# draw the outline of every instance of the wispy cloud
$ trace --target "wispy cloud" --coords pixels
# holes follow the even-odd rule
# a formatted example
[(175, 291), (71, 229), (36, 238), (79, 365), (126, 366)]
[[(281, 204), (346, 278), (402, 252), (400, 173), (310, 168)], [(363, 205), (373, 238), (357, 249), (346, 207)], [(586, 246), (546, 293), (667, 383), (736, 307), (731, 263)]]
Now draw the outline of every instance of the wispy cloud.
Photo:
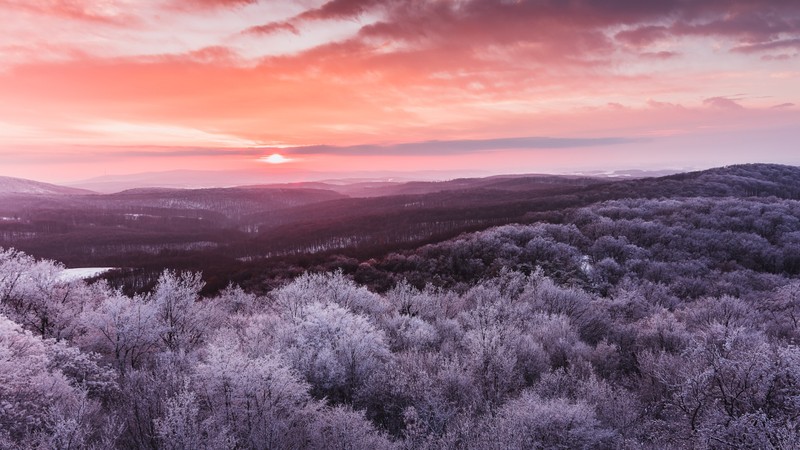
[(280, 149), (276, 148), (272, 150), (294, 155), (309, 154), (350, 155), (452, 155), (499, 150), (527, 150), (592, 147), (610, 145), (628, 144), (643, 141), (638, 138), (611, 137), (607, 138), (564, 138), (542, 137), (516, 137), (512, 138), (466, 140), (455, 140), (441, 141), (437, 140), (416, 142), (401, 143), (389, 145), (362, 145), (342, 146), (322, 145), (306, 146)]
[(732, 109), (734, 110), (743, 109), (743, 106), (732, 99), (725, 97), (712, 97), (704, 100), (703, 103), (707, 106), (715, 108), (724, 109)]
[(166, 158), (224, 156), (245, 156), (262, 157), (274, 154), (291, 155), (330, 155), (365, 156), (436, 156), (466, 154), (504, 150), (526, 150), (580, 148), (641, 143), (649, 139), (618, 137), (583, 138), (524, 137), (511, 138), (409, 142), (387, 145), (353, 145), (349, 146), (317, 145), (290, 147), (278, 146), (238, 147), (157, 146), (71, 146), (64, 149), (73, 155), (84, 155), (87, 159), (111, 155), (118, 158)]
[(282, 32), (289, 32), (296, 35), (300, 34), (299, 29), (293, 24), (289, 22), (271, 22), (265, 24), (251, 27), (245, 30), (244, 33), (249, 34), (263, 34), (265, 35)]

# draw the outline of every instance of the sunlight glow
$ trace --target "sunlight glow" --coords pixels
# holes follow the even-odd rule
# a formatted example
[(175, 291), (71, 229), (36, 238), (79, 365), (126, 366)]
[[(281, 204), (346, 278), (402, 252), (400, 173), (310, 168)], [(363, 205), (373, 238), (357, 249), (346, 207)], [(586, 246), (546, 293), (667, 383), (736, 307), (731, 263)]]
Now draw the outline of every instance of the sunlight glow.
[(269, 156), (262, 157), (258, 160), (265, 163), (274, 164), (282, 164), (294, 161), (293, 159), (287, 158), (282, 155), (276, 153)]

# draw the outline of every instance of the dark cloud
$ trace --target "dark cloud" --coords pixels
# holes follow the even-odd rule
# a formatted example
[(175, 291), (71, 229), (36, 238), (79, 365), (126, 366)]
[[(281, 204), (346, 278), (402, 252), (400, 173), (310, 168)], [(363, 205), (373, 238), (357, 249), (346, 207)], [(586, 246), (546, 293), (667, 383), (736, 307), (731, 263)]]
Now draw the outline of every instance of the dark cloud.
[(286, 21), (270, 22), (263, 25), (252, 27), (246, 30), (245, 33), (258, 34), (271, 34), (284, 31), (288, 31), (299, 35), (298, 25), (305, 21), (324, 20), (349, 19), (354, 18), (370, 10), (383, 4), (385, 2), (378, 0), (331, 0), (321, 6), (321, 7), (308, 10)]
[(286, 31), (290, 32), (294, 34), (300, 34), (299, 30), (296, 26), (291, 23), (287, 22), (271, 22), (266, 24), (249, 28), (250, 29), (245, 30), (245, 33), (252, 34), (272, 34)]
[(180, 9), (205, 8), (224, 8), (237, 7), (257, 3), (259, 0), (173, 0), (173, 6)]
[(309, 10), (299, 15), (297, 19), (304, 20), (317, 20), (346, 19), (356, 17), (374, 8), (385, 4), (400, 3), (396, 2), (381, 0), (331, 0), (322, 5), (321, 7)]
[(616, 40), (637, 47), (643, 47), (652, 44), (657, 41), (665, 38), (670, 35), (668, 27), (649, 25), (630, 29), (620, 32), (615, 35)]
[[(631, 0), (524, 0), (516, 1), (494, 0), (467, 0), (454, 2), (411, 0), (332, 0), (317, 8), (307, 10), (289, 21), (264, 25), (263, 31), (295, 30), (298, 24), (305, 21), (354, 19), (368, 12), (379, 14), (382, 19), (361, 29), (360, 39), (387, 39), (415, 44), (420, 47), (437, 48), (447, 47), (451, 51), (466, 51), (499, 45), (528, 44), (540, 50), (538, 54), (524, 55), (531, 57), (562, 55), (564, 60), (596, 59), (615, 50), (614, 41), (641, 49), (659, 41), (688, 36), (717, 36), (730, 38), (733, 50), (743, 52), (760, 52), (778, 48), (796, 47), (800, 38), (800, 3), (795, 0), (665, 0), (653, 1)], [(621, 29), (609, 40), (607, 30)]]

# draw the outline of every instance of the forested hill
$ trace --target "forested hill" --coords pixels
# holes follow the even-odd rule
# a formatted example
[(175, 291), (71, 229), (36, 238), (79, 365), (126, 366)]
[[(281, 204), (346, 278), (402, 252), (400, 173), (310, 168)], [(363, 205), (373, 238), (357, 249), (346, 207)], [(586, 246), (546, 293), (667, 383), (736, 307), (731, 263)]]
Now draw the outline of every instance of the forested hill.
[(618, 195), (625, 193), (632, 197), (714, 196), (748, 197), (753, 196), (773, 196), (790, 199), (800, 199), (800, 167), (772, 164), (749, 164), (729, 166), (701, 171), (685, 173), (656, 178), (629, 181), (617, 184), (613, 189)]
[(94, 192), (87, 190), (61, 186), (24, 179), (12, 177), (0, 176), (0, 197), (14, 195), (56, 195), (58, 196), (94, 194)]
[[(584, 207), (570, 207), (531, 216), (551, 223), (534, 223), (496, 228), (390, 255), (360, 269), (363, 282), (373, 282), (375, 287), (390, 286), (400, 279), (411, 279), (419, 286), (433, 281), (444, 286), (495, 275), (503, 268), (529, 271), (537, 265), (549, 269), (548, 274), (564, 281), (576, 282), (588, 289), (608, 289), (610, 280), (619, 281), (623, 272), (627, 278), (639, 273), (658, 283), (663, 276), (675, 277), (684, 272), (683, 268), (671, 267), (669, 263), (676, 255), (694, 254), (697, 260), (686, 274), (696, 286), (703, 285), (702, 279), (712, 271), (729, 273), (747, 269), (757, 272), (796, 275), (800, 272), (800, 207), (795, 200), (800, 199), (800, 168), (780, 165), (754, 164), (734, 166), (651, 179), (635, 180), (592, 186), (586, 189), (592, 196), (620, 199), (599, 201)], [(609, 260), (606, 253), (614, 248), (614, 257)], [(699, 292), (706, 292), (712, 284), (706, 284)]]
[(562, 220), (562, 211), (603, 201), (630, 198), (729, 197), (772, 196), (790, 199), (797, 198), (800, 193), (800, 168), (775, 165), (743, 165), (665, 177), (616, 181), (582, 178), (553, 181), (536, 177), (496, 179), (489, 183), (483, 180), (474, 187), (415, 195), (397, 195), (368, 199), (345, 199), (305, 206), (247, 218), (261, 231), (250, 248), (274, 254), (293, 254), (334, 252), (346, 248), (358, 249), (361, 256), (374, 256), (396, 247), (447, 239), (465, 231), (475, 231), (502, 224)]
[[(445, 239), (417, 248), (359, 259), (359, 252), (331, 251), (329, 257), (301, 258), (302, 267), (325, 271), (341, 267), (374, 289), (385, 290), (404, 278), (419, 287), (429, 283), (449, 287), (496, 275), (503, 267), (528, 272), (538, 266), (547, 269), (548, 276), (604, 293), (620, 281), (634, 276), (643, 277), (655, 283), (682, 278), (682, 282), (673, 284), (673, 289), (682, 289), (681, 294), (694, 296), (712, 292), (736, 292), (737, 279), (760, 279), (753, 284), (769, 287), (772, 274), (797, 275), (800, 268), (797, 219), (800, 215), (795, 194), (800, 186), (800, 168), (775, 165), (743, 165), (653, 179), (633, 180), (596, 184), (548, 196), (534, 196), (526, 200), (511, 194), (502, 197), (519, 203), (501, 206), (518, 224), (464, 235), (451, 240)], [(389, 212), (387, 221), (355, 224), (367, 233), (372, 230), (406, 226), (410, 216)], [(690, 265), (674, 264), (675, 255), (696, 255)], [(704, 277), (717, 274), (728, 288), (704, 282)], [(485, 217), (501, 207), (474, 210), (473, 219)], [(326, 234), (348, 226), (338, 221), (335, 227), (316, 227)], [(267, 272), (274, 276), (287, 268), (280, 263), (277, 270)], [(615, 257), (608, 259), (605, 252), (615, 248)]]
[(580, 286), (589, 291), (605, 293), (633, 280), (669, 286), (673, 297), (694, 298), (704, 295), (739, 295), (742, 291), (769, 289), (783, 278), (800, 275), (800, 201), (774, 198), (711, 198), (695, 197), (674, 199), (629, 199), (608, 201), (560, 212), (559, 219), (551, 223), (514, 224), (462, 235), (457, 238), (390, 255), (359, 266), (355, 272), (357, 279), (378, 289), (391, 286), (404, 278), (419, 287), (432, 283), (444, 287), (452, 287), (493, 276), (509, 269), (529, 273), (537, 268), (560, 282)]
[[(292, 276), (309, 267), (331, 268), (345, 263), (349, 267), (370, 259), (381, 260), (393, 252), (410, 251), (422, 245), (445, 241), (465, 232), (474, 232), (506, 224), (563, 223), (572, 219), (565, 213), (601, 202), (631, 198), (661, 199), (706, 197), (723, 198), (774, 197), (784, 199), (800, 199), (800, 168), (756, 163), (655, 178), (617, 179), (564, 176), (525, 175), (453, 180), (448, 182), (377, 185), (355, 184), (349, 192), (367, 198), (350, 198), (337, 191), (296, 186), (185, 190), (169, 189), (139, 189), (108, 195), (20, 195), (0, 199), (0, 246), (21, 249), (35, 256), (56, 259), (70, 266), (126, 267), (119, 284), (151, 288), (162, 268), (203, 270), (212, 293), (232, 279), (251, 286), (272, 285), (274, 277)], [(380, 192), (392, 195), (375, 196)]]

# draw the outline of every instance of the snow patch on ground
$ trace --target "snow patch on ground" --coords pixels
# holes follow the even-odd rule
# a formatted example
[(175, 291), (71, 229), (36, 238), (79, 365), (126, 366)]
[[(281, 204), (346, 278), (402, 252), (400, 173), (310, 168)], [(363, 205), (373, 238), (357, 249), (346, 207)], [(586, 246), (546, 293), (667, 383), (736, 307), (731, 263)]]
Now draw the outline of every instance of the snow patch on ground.
[(78, 268), (66, 269), (61, 272), (58, 277), (60, 281), (72, 281), (91, 278), (97, 276), (114, 269), (113, 267), (88, 267), (86, 268)]

